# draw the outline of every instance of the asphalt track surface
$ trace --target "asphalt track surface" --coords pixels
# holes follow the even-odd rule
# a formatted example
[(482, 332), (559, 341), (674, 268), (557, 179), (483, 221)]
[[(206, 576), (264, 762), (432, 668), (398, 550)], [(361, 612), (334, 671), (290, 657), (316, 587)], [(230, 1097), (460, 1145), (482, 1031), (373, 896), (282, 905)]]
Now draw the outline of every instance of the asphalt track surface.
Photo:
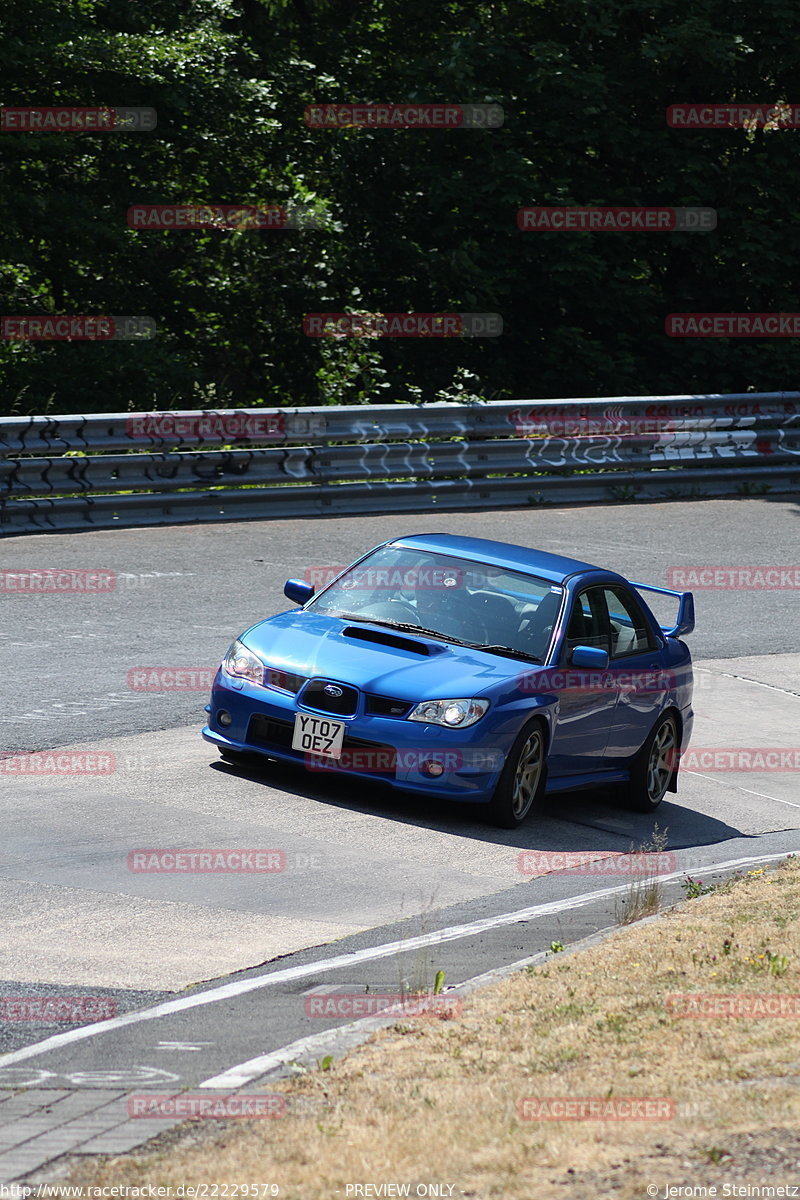
[[(587, 559), (644, 582), (665, 586), (670, 566), (793, 566), (800, 562), (800, 504), (781, 498), (544, 510), (246, 523), (7, 539), (2, 548), (0, 572), (62, 567), (116, 572), (116, 590), (100, 595), (2, 595), (0, 749), (16, 753), (58, 747), (115, 755), (117, 769), (107, 777), (0, 779), (0, 898), (4, 916), (0, 958), (0, 998), (103, 997), (117, 1017), (103, 1026), (0, 1020), (0, 1105), (23, 1087), (58, 1099), (89, 1091), (261, 1086), (291, 1058), (311, 1061), (346, 1044), (348, 1019), (310, 1016), (308, 994), (393, 992), (429, 986), (440, 968), (451, 986), (614, 925), (629, 884), (612, 873), (616, 856), (651, 839), (656, 822), (668, 835), (667, 898), (680, 898), (680, 879), (796, 851), (800, 799), (796, 773), (686, 772), (655, 818), (625, 812), (607, 792), (557, 798), (542, 817), (513, 832), (491, 829), (468, 808), (438, 805), (276, 767), (245, 774), (223, 765), (198, 735), (206, 691), (138, 692), (127, 686), (132, 667), (214, 668), (233, 637), (254, 620), (286, 607), (282, 583), (312, 567), (346, 564), (371, 545), (401, 533), (443, 530), (526, 544)], [(697, 591), (698, 628), (688, 639), (697, 664), (695, 746), (796, 748), (800, 742), (800, 624), (796, 589)], [(127, 857), (132, 848), (189, 846), (282, 848), (288, 868), (275, 876), (132, 874)], [(591, 851), (598, 873), (578, 876), (547, 867), (532, 877), (520, 872), (519, 853)], [(0, 1138), (0, 1178), (18, 1178), (74, 1143), (28, 1141), (28, 1157)], [(81, 1153), (136, 1144), (130, 1140), (82, 1142)], [(156, 1130), (138, 1121), (138, 1141)]]
[[(32, 750), (201, 722), (205, 696), (196, 692), (142, 693), (128, 688), (128, 671), (138, 666), (216, 667), (232, 639), (253, 622), (290, 607), (282, 592), (285, 580), (314, 567), (349, 563), (373, 545), (405, 533), (443, 531), (519, 543), (591, 561), (640, 582), (664, 586), (670, 566), (792, 565), (800, 561), (800, 502), (785, 498), (524, 509), (501, 511), (293, 520), (137, 529), (7, 538), (0, 548), (0, 571), (33, 570), (47, 566), (114, 571), (117, 585), (113, 593), (40, 596), (0, 594), (0, 746), (8, 750)], [(797, 591), (713, 590), (697, 593), (698, 625), (689, 642), (697, 659), (779, 654), (798, 649)]]

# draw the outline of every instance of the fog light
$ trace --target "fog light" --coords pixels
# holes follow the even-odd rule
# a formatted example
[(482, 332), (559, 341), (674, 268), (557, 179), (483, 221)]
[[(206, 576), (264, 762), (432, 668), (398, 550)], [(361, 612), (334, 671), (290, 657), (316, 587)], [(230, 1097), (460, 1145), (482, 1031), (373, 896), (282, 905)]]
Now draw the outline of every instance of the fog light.
[(226, 728), (231, 725), (233, 719), (230, 713), (226, 710), (220, 710), (218, 714), (218, 721), (219, 725)]
[(444, 767), (441, 762), (433, 760), (427, 760), (421, 767), (422, 772), (432, 777), (440, 777), (444, 772)]

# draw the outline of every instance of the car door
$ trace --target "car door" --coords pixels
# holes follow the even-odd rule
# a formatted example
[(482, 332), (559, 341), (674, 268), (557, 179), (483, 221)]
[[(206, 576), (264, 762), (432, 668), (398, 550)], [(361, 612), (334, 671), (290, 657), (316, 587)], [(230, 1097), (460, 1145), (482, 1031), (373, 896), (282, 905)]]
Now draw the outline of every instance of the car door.
[(631, 590), (621, 585), (604, 587), (604, 599), (609, 618), (611, 645), (609, 671), (617, 697), (611, 735), (606, 752), (610, 764), (619, 765), (619, 760), (629, 758), (641, 747), (664, 705), (669, 687), (669, 672), (662, 668), (661, 647), (650, 628), (638, 599)]
[(572, 653), (576, 646), (594, 647), (610, 653), (610, 632), (604, 590), (600, 585), (580, 590), (573, 598), (558, 669), (551, 673), (558, 696), (558, 709), (548, 758), (549, 772), (552, 777), (587, 773), (603, 770), (605, 753), (611, 734), (617, 697), (616, 692), (605, 672), (576, 667), (571, 664)]

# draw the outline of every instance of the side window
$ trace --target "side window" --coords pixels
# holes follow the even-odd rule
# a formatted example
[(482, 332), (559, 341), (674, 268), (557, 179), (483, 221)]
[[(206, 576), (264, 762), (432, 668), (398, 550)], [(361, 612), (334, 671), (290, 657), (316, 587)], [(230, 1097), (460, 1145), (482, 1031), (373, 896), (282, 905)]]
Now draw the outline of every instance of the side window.
[(575, 599), (572, 614), (567, 632), (566, 645), (567, 657), (577, 645), (600, 648), (610, 654), (610, 642), (604, 590), (600, 588), (591, 588), (579, 594)]
[(654, 647), (641, 609), (633, 596), (619, 588), (605, 588), (604, 594), (608, 612), (611, 636), (611, 657), (615, 659), (638, 653), (645, 653)]

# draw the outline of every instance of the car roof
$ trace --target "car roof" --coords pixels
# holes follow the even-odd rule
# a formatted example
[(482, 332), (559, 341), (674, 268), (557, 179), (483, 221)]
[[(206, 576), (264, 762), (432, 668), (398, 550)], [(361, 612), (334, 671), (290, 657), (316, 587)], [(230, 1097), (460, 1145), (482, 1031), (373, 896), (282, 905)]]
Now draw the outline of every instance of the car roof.
[(495, 566), (521, 570), (538, 576), (551, 582), (562, 582), (572, 575), (586, 571), (599, 571), (612, 576), (616, 574), (580, 560), (552, 554), (531, 548), (485, 539), (446, 534), (423, 534), (393, 539), (389, 544), (448, 554), (461, 558), (483, 562)]

